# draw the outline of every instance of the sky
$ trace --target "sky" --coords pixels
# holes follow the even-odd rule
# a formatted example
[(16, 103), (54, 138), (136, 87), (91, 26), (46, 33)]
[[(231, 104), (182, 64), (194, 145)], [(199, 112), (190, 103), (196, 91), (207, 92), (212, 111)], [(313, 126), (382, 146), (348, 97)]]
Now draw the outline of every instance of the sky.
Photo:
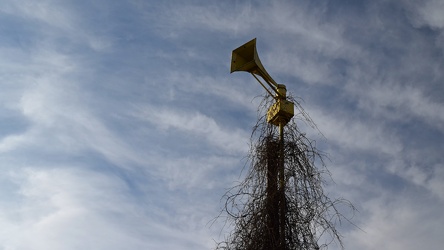
[[(261, 62), (274, 80), (287, 86), (288, 92), (299, 100), (319, 130), (300, 124), (304, 131), (329, 158), (325, 163), (332, 174), (324, 189), (331, 198), (342, 197), (351, 201), (359, 211), (351, 217), (355, 226), (346, 223), (338, 225), (346, 249), (384, 249), (399, 250), (436, 249), (444, 245), (444, 101), (444, 3), (440, 0), (285, 1), (195, 0), (92, 0), (0, 0), (0, 250), (159, 249), (196, 250), (212, 249), (232, 230), (223, 220), (215, 220), (223, 206), (223, 194), (242, 179), (261, 95), (266, 93), (250, 74), (241, 72), (229, 73), (232, 50), (256, 37)], [(340, 249), (332, 244), (329, 249)]]

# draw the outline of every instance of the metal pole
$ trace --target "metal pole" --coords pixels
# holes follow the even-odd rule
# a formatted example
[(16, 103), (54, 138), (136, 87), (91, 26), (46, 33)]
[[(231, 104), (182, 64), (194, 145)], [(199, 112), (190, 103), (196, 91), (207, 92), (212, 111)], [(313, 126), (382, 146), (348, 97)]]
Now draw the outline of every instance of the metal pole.
[[(294, 115), (294, 103), (286, 100), (286, 89), (285, 85), (276, 83), (266, 71), (260, 61), (256, 51), (256, 38), (232, 51), (231, 73), (237, 71), (244, 71), (249, 72), (276, 101), (267, 112), (267, 122), (279, 127), (279, 133), (278, 152), (276, 152), (275, 138), (274, 137), (267, 141), (267, 150), (273, 149), (273, 152), (267, 152), (267, 163), (268, 161), (266, 196), (266, 211), (268, 220), (266, 223), (268, 228), (269, 240), (265, 249), (286, 250), (286, 209), (287, 211), (285, 192), (286, 182), (285, 178), (284, 145), (284, 127)], [(272, 91), (261, 82), (257, 76), (260, 76), (268, 84)]]
[(263, 250), (273, 249), (280, 250), (279, 246), (281, 241), (280, 232), (280, 223), (279, 225), (280, 218), (279, 209), (280, 211), (279, 202), (280, 198), (279, 189), (279, 155), (279, 143), (275, 141), (273, 137), (271, 137), (266, 139), (267, 163), (267, 185), (266, 189), (267, 195), (266, 199), (267, 218), (267, 229), (269, 233), (267, 236), (266, 243)]
[(278, 176), (279, 184), (279, 201), (280, 219), (279, 217), (280, 225), (280, 249), (285, 250), (286, 248), (285, 236), (286, 236), (285, 228), (286, 216), (286, 208), (285, 185), (285, 165), (284, 158), (285, 154), (284, 149), (284, 125), (282, 121), (279, 124), (279, 172)]

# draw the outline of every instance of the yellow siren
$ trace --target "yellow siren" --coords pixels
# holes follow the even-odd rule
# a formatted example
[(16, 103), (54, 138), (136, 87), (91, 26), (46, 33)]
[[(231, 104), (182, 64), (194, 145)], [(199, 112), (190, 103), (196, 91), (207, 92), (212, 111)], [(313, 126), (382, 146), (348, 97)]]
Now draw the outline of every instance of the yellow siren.
[[(258, 56), (256, 48), (256, 38), (255, 38), (236, 49), (232, 51), (232, 57), (230, 73), (237, 71), (245, 71), (251, 73), (255, 78), (276, 101), (269, 109), (267, 113), (267, 122), (277, 126), (281, 125), (283, 126), (289, 122), (294, 115), (294, 103), (286, 100), (286, 86), (282, 84), (277, 84), (267, 72), (263, 66)], [(271, 91), (261, 82), (257, 76), (259, 76), (265, 81), (272, 91)]]

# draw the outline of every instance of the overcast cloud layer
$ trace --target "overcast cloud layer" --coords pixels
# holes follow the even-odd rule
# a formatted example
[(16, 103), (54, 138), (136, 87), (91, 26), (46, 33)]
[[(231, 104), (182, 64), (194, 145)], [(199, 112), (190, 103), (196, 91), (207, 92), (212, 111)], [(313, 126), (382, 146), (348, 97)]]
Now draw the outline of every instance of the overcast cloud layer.
[(444, 94), (444, 2), (439, 0), (355, 1), (158, 1), (127, 0), (67, 1), (1, 0), (0, 8), (0, 249), (10, 250), (133, 249), (166, 249), (189, 250), (211, 249), (231, 229), (221, 221), (212, 222), (222, 207), (221, 197), (240, 177), (249, 148), (249, 136), (257, 117), (256, 110), (264, 90), (248, 73), (229, 74), (231, 50), (256, 37), (261, 61), (276, 81), (286, 85), (289, 92), (303, 99), (301, 103), (323, 134), (309, 128), (305, 131), (329, 157), (328, 166), (334, 181), (325, 188), (331, 196), (348, 198), (359, 210), (353, 219), (358, 228), (346, 223), (340, 227), (346, 249), (384, 249), (399, 250), (438, 249), (444, 245)]

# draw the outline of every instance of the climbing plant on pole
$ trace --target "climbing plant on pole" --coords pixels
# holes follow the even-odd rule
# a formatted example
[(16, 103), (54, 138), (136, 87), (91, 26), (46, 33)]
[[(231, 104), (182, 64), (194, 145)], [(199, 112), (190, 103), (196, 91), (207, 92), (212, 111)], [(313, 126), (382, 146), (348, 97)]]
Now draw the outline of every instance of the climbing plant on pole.
[(285, 126), (284, 141), (284, 186), (282, 191), (277, 182), (279, 158), (279, 129), (266, 121), (265, 111), (272, 99), (266, 96), (260, 107), (258, 119), (251, 136), (251, 145), (248, 160), (246, 177), (240, 184), (230, 189), (225, 195), (224, 211), (227, 215), (234, 228), (224, 241), (218, 244), (217, 249), (238, 250), (258, 250), (325, 249), (332, 241), (343, 247), (340, 233), (335, 227), (344, 220), (349, 220), (340, 213), (340, 208), (349, 208), (353, 213), (355, 209), (349, 201), (341, 198), (333, 199), (327, 196), (324, 192), (325, 178), (329, 178), (330, 174), (324, 162), (325, 155), (317, 149), (314, 141), (306, 137), (305, 133), (301, 132), (297, 122), (308, 124), (315, 128), (314, 124), (308, 115), (297, 102), (293, 100), (298, 110), (296, 117)]

